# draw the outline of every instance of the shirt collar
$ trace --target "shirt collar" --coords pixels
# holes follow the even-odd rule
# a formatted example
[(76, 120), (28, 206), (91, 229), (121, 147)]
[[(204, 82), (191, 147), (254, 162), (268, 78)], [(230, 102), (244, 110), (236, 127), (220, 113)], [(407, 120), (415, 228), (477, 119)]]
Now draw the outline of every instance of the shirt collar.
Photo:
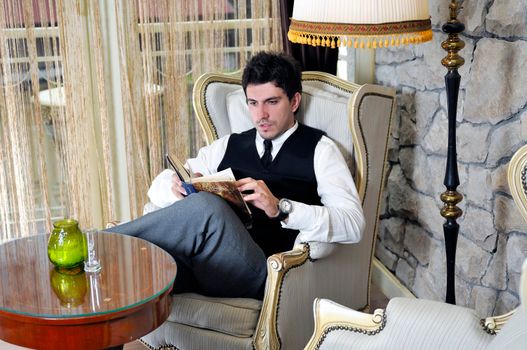
[[(271, 140), (273, 145), (272, 154), (273, 158), (278, 152), (282, 146), (285, 141), (298, 129), (298, 123), (295, 119), (295, 124), (289, 129), (275, 139)], [(264, 140), (257, 131), (256, 133), (256, 138), (255, 138), (258, 154), (263, 155), (264, 150), (263, 142)]]

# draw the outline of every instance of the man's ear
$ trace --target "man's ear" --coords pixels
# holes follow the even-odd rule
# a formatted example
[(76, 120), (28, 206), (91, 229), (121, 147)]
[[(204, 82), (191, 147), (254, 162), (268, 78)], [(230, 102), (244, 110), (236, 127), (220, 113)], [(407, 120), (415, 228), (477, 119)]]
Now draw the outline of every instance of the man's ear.
[(293, 95), (293, 96), (291, 100), (291, 108), (293, 113), (295, 113), (298, 109), (300, 106), (302, 96), (301, 93), (297, 92)]

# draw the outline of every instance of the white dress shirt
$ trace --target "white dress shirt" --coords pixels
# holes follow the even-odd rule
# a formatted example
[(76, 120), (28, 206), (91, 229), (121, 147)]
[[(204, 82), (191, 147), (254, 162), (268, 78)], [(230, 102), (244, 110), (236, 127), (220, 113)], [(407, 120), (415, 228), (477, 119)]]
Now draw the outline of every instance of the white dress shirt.
[[(334, 142), (326, 136), (322, 136), (315, 149), (314, 160), (314, 170), (317, 181), (317, 192), (321, 199), (322, 206), (314, 205), (293, 201), (293, 209), (286, 222), (282, 222), (283, 227), (300, 231), (296, 242), (353, 243), (358, 242), (361, 238), (364, 225), (364, 218), (361, 205), (353, 179), (344, 159)], [(200, 149), (196, 158), (188, 159), (186, 165), (192, 172), (207, 175), (215, 173), (225, 153), (230, 135), (227, 135)], [(166, 170), (154, 180), (148, 194), (150, 199), (157, 206), (164, 207), (174, 202), (177, 198), (170, 192), (172, 171)], [(273, 159), (289, 136), (299, 127), (297, 122), (293, 127), (277, 138), (273, 140), (272, 155)], [(260, 157), (264, 154), (263, 138), (256, 132), (255, 145)], [(318, 255), (311, 246), (312, 259)], [(327, 250), (321, 246), (321, 250)]]

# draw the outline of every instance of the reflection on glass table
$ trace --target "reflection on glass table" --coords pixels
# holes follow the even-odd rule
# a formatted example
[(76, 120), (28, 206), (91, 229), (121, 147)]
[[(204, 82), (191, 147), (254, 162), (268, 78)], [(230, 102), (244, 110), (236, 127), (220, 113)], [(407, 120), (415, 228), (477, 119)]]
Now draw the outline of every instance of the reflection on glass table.
[(138, 238), (112, 233), (98, 232), (94, 234), (102, 269), (97, 273), (81, 272), (69, 275), (57, 272), (47, 257), (48, 235), (39, 235), (17, 239), (0, 245), (0, 339), (22, 346), (54, 349), (58, 343), (63, 348), (76, 348), (80, 343), (85, 348), (103, 348), (124, 344), (145, 334), (158, 327), (168, 316), (170, 305), (169, 295), (176, 275), (176, 264), (170, 255), (155, 245)]

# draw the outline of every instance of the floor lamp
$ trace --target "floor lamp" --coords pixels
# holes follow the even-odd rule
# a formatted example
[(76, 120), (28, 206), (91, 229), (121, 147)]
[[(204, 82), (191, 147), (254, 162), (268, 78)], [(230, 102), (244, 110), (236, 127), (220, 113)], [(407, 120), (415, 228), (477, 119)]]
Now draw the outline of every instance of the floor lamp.
[(462, 211), (457, 205), (463, 198), (461, 194), (456, 191), (460, 183), (458, 174), (456, 144), (456, 127), (457, 105), (460, 82), (461, 78), (458, 72), (458, 68), (464, 64), (464, 59), (458, 55), (458, 51), (464, 47), (464, 42), (459, 39), (459, 35), (464, 29), (464, 25), (457, 20), (457, 13), (459, 9), (456, 0), (452, 0), (449, 6), (450, 10), (450, 20), (441, 28), (448, 36), (446, 40), (442, 43), (442, 48), (447, 51), (447, 56), (442, 59), (441, 63), (448, 71), (445, 77), (447, 99), (448, 117), (448, 138), (447, 161), (444, 182), (446, 191), (441, 194), (440, 198), (444, 202), (444, 206), (441, 210), (441, 214), (446, 220), (443, 226), (445, 241), (447, 277), (446, 302), (455, 305), (455, 258), (459, 226), (456, 220), (462, 215)]
[[(362, 0), (350, 2), (346, 0), (295, 0), (288, 36), (289, 40), (296, 43), (319, 46), (361, 48), (378, 48), (421, 43), (432, 39), (431, 24), (428, 7), (428, 0)], [(457, 35), (463, 31), (464, 27), (456, 18), (458, 7), (455, 0), (451, 0), (450, 9), (450, 19), (443, 27), (443, 31), (448, 34), (448, 39), (441, 45), (448, 53), (441, 63), (449, 70), (445, 77), (448, 109), (448, 142), (447, 163), (444, 184), (448, 190), (441, 194), (441, 199), (445, 204), (440, 213), (447, 220), (443, 226), (447, 261), (447, 284), (446, 302), (455, 304), (455, 256), (459, 226), (455, 220), (463, 213), (456, 205), (462, 200), (462, 196), (456, 190), (459, 184), (456, 149), (456, 115), (460, 78), (457, 69), (465, 62), (457, 53), (464, 45)]]

